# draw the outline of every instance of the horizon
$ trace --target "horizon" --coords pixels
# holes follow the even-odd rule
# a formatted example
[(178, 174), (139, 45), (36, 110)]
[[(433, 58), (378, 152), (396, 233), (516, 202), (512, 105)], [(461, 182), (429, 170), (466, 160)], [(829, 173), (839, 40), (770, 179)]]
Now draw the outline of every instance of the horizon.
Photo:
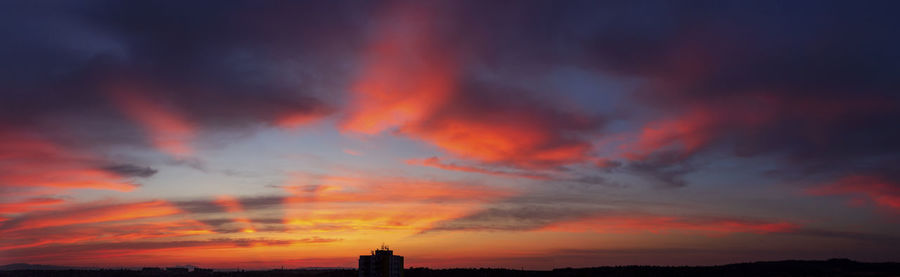
[(575, 268), (608, 265), (716, 265), (755, 261), (848, 259), (870, 262), (900, 262), (900, 61), (900, 1), (884, 1), (518, 1), (130, 1), (92, 0), (84, 2), (0, 0), (0, 141), (0, 264), (21, 263), (94, 267), (196, 264), (211, 268), (350, 267), (373, 246), (389, 244), (407, 258), (405, 267), (454, 268)]
[[(822, 260), (798, 260), (794, 259), (782, 260), (747, 261), (721, 264), (695, 265), (662, 265), (640, 264), (604, 265), (600, 265), (585, 267), (566, 267), (535, 269), (502, 267), (445, 267), (441, 268), (423, 267), (404, 267), (404, 269), (427, 269), (431, 270), (474, 269), (492, 269), (522, 271), (551, 271), (563, 269), (583, 269), (609, 267), (715, 267), (746, 264), (767, 263), (804, 262), (837, 262), (872, 263), (876, 264), (881, 263), (896, 264), (900, 264), (900, 262), (882, 262), (860, 261), (843, 258), (831, 258)], [(192, 268), (209, 269), (226, 272), (233, 271), (263, 271), (286, 270), (357, 270), (357, 267), (315, 266), (292, 268), (285, 267), (267, 268), (220, 268), (199, 266), (191, 264), (164, 266), (140, 266), (118, 267), (89, 267), (58, 265), (32, 264), (24, 263), (16, 263), (10, 264), (0, 265), (0, 268), (13, 265), (41, 266), (60, 267), (65, 269), (49, 269), (52, 270), (141, 270), (147, 268), (156, 268), (165, 270), (167, 268)], [(46, 269), (35, 269), (38, 270), (48, 270)]]

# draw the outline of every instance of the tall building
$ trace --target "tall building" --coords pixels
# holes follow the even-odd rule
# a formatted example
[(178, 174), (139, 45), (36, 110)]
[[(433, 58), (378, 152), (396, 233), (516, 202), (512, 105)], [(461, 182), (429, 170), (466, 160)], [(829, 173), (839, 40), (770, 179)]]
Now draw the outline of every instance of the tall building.
[(403, 257), (393, 255), (393, 251), (383, 244), (380, 249), (373, 250), (370, 255), (361, 255), (359, 259), (359, 277), (403, 277)]

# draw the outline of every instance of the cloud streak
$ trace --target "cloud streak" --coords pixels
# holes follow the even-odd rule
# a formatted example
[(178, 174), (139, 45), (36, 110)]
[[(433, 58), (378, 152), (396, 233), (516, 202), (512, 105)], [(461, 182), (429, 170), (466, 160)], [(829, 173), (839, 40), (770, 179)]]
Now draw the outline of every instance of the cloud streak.
[(4, 166), (0, 170), (0, 182), (3, 186), (33, 188), (47, 187), (57, 189), (89, 188), (128, 191), (133, 189), (137, 186), (128, 179), (126, 175), (120, 175), (115, 168), (105, 168), (104, 164), (108, 162), (89, 153), (73, 150), (68, 147), (61, 145), (32, 132), (17, 130), (0, 129), (0, 137), (4, 142), (0, 147), (0, 162)]
[(442, 162), (439, 158), (435, 157), (421, 160), (407, 160), (406, 163), (412, 165), (418, 165), (432, 167), (447, 170), (468, 172), (484, 174), (505, 177), (525, 178), (540, 180), (545, 180), (549, 178), (543, 175), (494, 170), (487, 169), (471, 166), (460, 165)]
[(527, 96), (530, 92), (464, 80), (464, 70), (458, 64), (467, 54), (444, 49), (454, 44), (439, 36), (447, 30), (436, 27), (443, 22), (440, 16), (434, 16), (436, 6), (406, 4), (388, 8), (376, 29), (380, 34), (368, 45), (364, 69), (352, 89), (354, 102), (342, 126), (344, 130), (370, 134), (375, 134), (391, 128), (404, 135), (424, 141), (456, 156), (481, 162), (527, 168), (544, 168), (580, 162), (588, 158), (589, 143), (575, 135), (564, 135), (564, 133), (588, 133), (600, 126), (600, 121), (591, 116), (567, 112), (559, 108), (529, 100)]
[(873, 175), (852, 175), (841, 178), (835, 182), (808, 189), (807, 192), (814, 195), (850, 195), (855, 203), (862, 203), (869, 202), (885, 209), (895, 212), (900, 212), (900, 184), (896, 183), (891, 180), (881, 176)]
[(48, 227), (105, 222), (145, 218), (160, 217), (179, 213), (179, 210), (165, 201), (161, 200), (144, 202), (93, 206), (88, 206), (78, 209), (71, 209), (63, 211), (57, 211), (37, 213), (3, 222), (0, 225), (0, 232), (5, 232)]
[(137, 91), (133, 88), (115, 88), (112, 93), (114, 101), (123, 113), (127, 115), (132, 119), (142, 125), (145, 130), (149, 135), (154, 146), (160, 150), (173, 156), (180, 157), (190, 156), (194, 151), (190, 144), (196, 135), (196, 127), (186, 121), (183, 116), (176, 114), (171, 108), (167, 108), (160, 103), (156, 103), (142, 93)]

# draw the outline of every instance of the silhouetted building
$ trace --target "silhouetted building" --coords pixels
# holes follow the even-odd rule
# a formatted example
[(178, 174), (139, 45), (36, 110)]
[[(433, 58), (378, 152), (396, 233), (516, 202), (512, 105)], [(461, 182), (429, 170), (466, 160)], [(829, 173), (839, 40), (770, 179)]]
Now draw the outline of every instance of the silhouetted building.
[(159, 276), (163, 274), (163, 272), (162, 268), (156, 267), (143, 267), (141, 271), (141, 275), (152, 276)]
[(209, 276), (213, 275), (213, 269), (203, 268), (195, 268), (191, 271), (192, 275), (199, 276)]
[(187, 274), (189, 271), (189, 269), (184, 267), (167, 267), (166, 269), (166, 273), (169, 274)]
[(375, 250), (371, 252), (371, 255), (361, 255), (359, 259), (359, 277), (403, 277), (403, 257), (393, 255), (393, 251), (383, 245), (380, 249)]

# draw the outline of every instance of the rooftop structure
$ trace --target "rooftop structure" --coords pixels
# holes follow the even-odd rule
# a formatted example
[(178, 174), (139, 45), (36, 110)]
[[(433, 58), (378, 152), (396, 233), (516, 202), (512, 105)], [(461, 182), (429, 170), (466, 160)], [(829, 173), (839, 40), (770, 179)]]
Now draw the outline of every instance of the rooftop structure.
[(359, 259), (359, 277), (403, 277), (403, 257), (393, 255), (393, 251), (383, 244), (380, 249), (372, 250), (370, 255), (361, 255)]

